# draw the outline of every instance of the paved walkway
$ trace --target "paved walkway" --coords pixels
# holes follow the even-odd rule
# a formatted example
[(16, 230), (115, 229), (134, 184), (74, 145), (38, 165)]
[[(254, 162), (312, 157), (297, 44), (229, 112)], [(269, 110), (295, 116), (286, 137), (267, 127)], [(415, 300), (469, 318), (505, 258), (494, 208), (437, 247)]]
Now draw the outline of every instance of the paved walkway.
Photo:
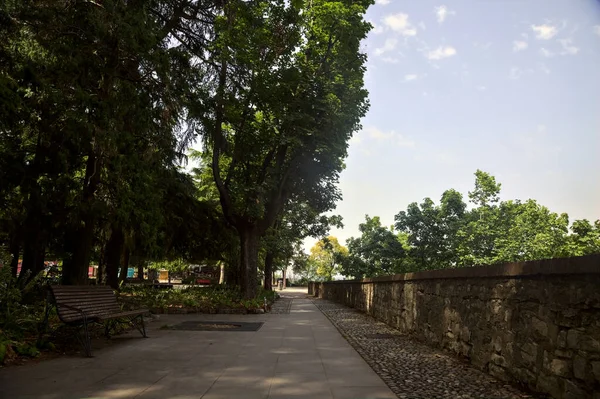
[[(305, 290), (289, 289), (284, 292), (284, 296), (293, 298), (290, 314), (240, 315), (163, 315), (149, 326), (149, 339), (142, 339), (137, 332), (113, 338), (120, 343), (95, 353), (95, 358), (64, 358), (46, 361), (38, 364), (0, 370), (0, 399), (72, 399), (95, 398), (227, 399), (232, 398), (340, 399), (397, 398), (307, 297)], [(192, 320), (237, 321), (261, 321), (265, 323), (258, 332), (219, 332), (163, 330), (161, 326)]]

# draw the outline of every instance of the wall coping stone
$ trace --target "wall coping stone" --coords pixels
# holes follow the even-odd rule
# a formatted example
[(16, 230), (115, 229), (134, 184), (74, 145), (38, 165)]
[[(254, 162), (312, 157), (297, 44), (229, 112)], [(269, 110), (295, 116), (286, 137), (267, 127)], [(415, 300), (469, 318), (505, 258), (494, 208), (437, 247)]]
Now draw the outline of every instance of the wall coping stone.
[(600, 275), (600, 254), (585, 256), (539, 260), (483, 266), (478, 266), (448, 269), (443, 269), (376, 277), (359, 280), (338, 280), (324, 283), (326, 284), (361, 283), (389, 282), (421, 280), (440, 279), (490, 278), (520, 278), (538, 276), (569, 275), (577, 274), (594, 275)]

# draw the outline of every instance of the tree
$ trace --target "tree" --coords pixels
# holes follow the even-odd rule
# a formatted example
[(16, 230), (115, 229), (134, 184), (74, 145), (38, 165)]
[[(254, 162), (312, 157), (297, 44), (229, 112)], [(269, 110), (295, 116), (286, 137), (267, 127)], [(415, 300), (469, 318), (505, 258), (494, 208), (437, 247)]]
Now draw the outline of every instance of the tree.
[(371, 218), (365, 214), (365, 222), (359, 225), (359, 231), (363, 234), (357, 238), (352, 237), (347, 240), (349, 255), (343, 265), (343, 270), (342, 274), (359, 279), (365, 277), (394, 274), (403, 271), (403, 263), (407, 254), (402, 244), (394, 233), (392, 229), (388, 229), (382, 226), (378, 216)]
[(215, 42), (211, 53), (201, 55), (210, 71), (202, 74), (215, 76), (215, 86), (207, 88), (211, 96), (201, 98), (191, 115), (199, 122), (206, 151), (212, 156), (211, 167), (225, 218), (238, 232), (240, 244), (240, 272), (243, 295), (247, 298), (255, 297), (260, 240), (276, 223), (295, 188), (301, 186), (334, 201), (340, 197), (336, 184), (346, 155), (347, 143), (367, 109), (366, 92), (363, 87), (366, 56), (359, 51), (360, 42), (371, 27), (363, 18), (371, 0), (335, 2), (320, 0), (305, 3), (299, 2), (268, 1), (246, 2), (229, 0), (224, 3), (219, 15), (215, 17)]
[(501, 188), (501, 184), (497, 183), (494, 177), (488, 173), (478, 169), (475, 173), (475, 177), (476, 177), (474, 190), (468, 193), (470, 201), (479, 207), (487, 207), (499, 201), (499, 193)]
[[(1, 220), (8, 228), (13, 253), (23, 252), (23, 269), (32, 271), (32, 276), (41, 269), (47, 251), (64, 258), (63, 283), (87, 283), (87, 267), (99, 237), (122, 229), (125, 237), (131, 238), (131, 226), (152, 219), (156, 206), (147, 214), (139, 198), (155, 196), (161, 171), (173, 169), (177, 153), (177, 141), (185, 130), (181, 124), (183, 109), (182, 94), (188, 86), (190, 55), (170, 45), (172, 33), (180, 29), (184, 17), (196, 20), (198, 2), (180, 0), (147, 2), (110, 0), (103, 3), (37, 0), (29, 2), (4, 2), (0, 8), (1, 30), (8, 35), (0, 45), (0, 95), (12, 105), (3, 109), (1, 156), (7, 164), (0, 177), (13, 207)], [(22, 211), (15, 212), (18, 202)]]
[(340, 245), (336, 237), (329, 236), (319, 241), (312, 247), (308, 262), (312, 262), (316, 267), (316, 274), (321, 277), (326, 281), (332, 281), (334, 276), (342, 271), (342, 265), (348, 255), (348, 250), (345, 246)]
[(501, 204), (500, 209), (511, 206), (515, 209), (510, 213), (505, 212), (501, 220), (508, 221), (503, 231), (497, 235), (495, 246), (496, 253), (491, 263), (522, 261), (538, 259), (546, 259), (567, 256), (567, 250), (566, 246), (568, 229), (568, 215), (564, 213), (560, 215), (551, 212), (545, 207), (540, 205), (534, 200), (529, 200), (524, 203), (516, 202)]
[(575, 220), (571, 226), (572, 234), (568, 237), (567, 246), (567, 251), (570, 256), (580, 256), (598, 253), (600, 253), (600, 220), (598, 220), (592, 225), (586, 218), (581, 220)]

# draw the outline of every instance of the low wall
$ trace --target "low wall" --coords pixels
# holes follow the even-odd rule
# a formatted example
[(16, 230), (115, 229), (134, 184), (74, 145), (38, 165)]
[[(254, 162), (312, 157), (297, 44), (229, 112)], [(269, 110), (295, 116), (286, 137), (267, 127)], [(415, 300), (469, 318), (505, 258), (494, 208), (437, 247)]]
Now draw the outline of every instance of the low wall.
[(534, 391), (549, 394), (556, 399), (600, 399), (600, 255), (587, 256), (489, 266), (420, 272), (376, 278), (309, 284), (309, 294), (344, 304), (362, 311), (415, 338), (463, 357), (473, 365), (500, 379), (518, 383)]

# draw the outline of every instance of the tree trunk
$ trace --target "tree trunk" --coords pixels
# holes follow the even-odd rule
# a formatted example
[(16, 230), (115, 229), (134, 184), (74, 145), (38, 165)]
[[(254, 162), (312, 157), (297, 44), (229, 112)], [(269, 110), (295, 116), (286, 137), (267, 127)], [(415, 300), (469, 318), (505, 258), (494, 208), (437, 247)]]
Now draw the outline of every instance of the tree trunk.
[(104, 282), (104, 276), (106, 268), (105, 265), (105, 257), (104, 253), (101, 253), (100, 255), (96, 279), (98, 285), (102, 285)]
[(93, 204), (95, 200), (95, 194), (97, 187), (100, 182), (101, 171), (100, 170), (101, 166), (93, 149), (88, 152), (88, 158), (86, 167), (85, 184), (83, 190), (83, 197), (81, 205), (81, 217), (79, 227), (73, 231), (68, 244), (72, 249), (70, 259), (64, 262), (63, 271), (63, 284), (87, 284), (88, 278), (88, 271), (93, 240), (94, 226), (96, 221), (96, 217), (93, 209)]
[(122, 229), (118, 227), (113, 227), (111, 235), (106, 247), (105, 256), (106, 264), (107, 282), (113, 289), (118, 289), (119, 283), (118, 276), (119, 266), (124, 244), (124, 235)]
[(26, 234), (24, 244), (23, 259), (20, 277), (28, 276), (26, 281), (29, 281), (44, 269), (45, 251), (45, 242), (41, 236), (41, 232), (39, 229), (34, 231), (30, 234)]
[(242, 295), (244, 299), (252, 299), (256, 298), (258, 281), (257, 276), (259, 245), (259, 237), (258, 232), (255, 226), (250, 225), (240, 229), (239, 232), (241, 248), (240, 277), (240, 284)]
[(285, 268), (283, 269), (282, 270), (283, 287), (285, 289), (287, 284), (286, 283), (286, 268)]
[(219, 264), (220, 270), (219, 281), (219, 285), (221, 285), (224, 283), (225, 279), (225, 266), (224, 262), (220, 261), (220, 266)]
[(141, 256), (139, 256), (137, 262), (137, 268), (138, 280), (143, 281), (144, 279), (144, 266), (145, 262)]
[(268, 251), (265, 258), (264, 279), (264, 289), (267, 290), (272, 290), (273, 271), (273, 267), (274, 255), (272, 251)]
[(121, 264), (121, 271), (119, 277), (119, 283), (121, 283), (125, 281), (127, 277), (130, 259), (130, 251), (128, 248), (124, 248), (123, 253), (123, 261)]

